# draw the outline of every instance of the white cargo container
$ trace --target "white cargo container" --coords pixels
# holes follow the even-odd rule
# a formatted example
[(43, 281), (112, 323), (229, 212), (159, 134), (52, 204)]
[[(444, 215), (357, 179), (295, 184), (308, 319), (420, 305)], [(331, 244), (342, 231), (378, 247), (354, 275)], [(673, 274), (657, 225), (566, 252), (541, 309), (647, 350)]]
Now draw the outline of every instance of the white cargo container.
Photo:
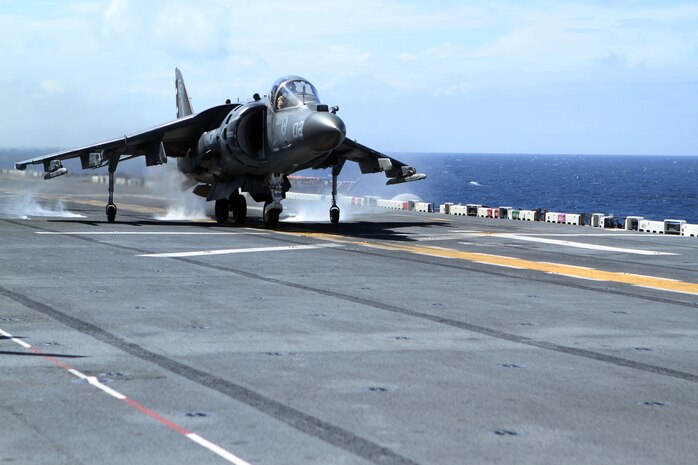
[(625, 220), (625, 229), (628, 230), (639, 230), (639, 225), (640, 221), (644, 220), (644, 217), (638, 216), (628, 216)]
[(681, 234), (683, 236), (698, 237), (698, 225), (690, 224), (684, 224), (682, 225)]
[(433, 212), (433, 204), (428, 202), (415, 202), (414, 206), (414, 210), (418, 212), (427, 213)]
[(639, 223), (639, 231), (660, 234), (664, 234), (664, 222), (662, 221), (641, 220)]
[(452, 205), (450, 208), (450, 214), (454, 215), (463, 216), (467, 216), (468, 212), (468, 208), (467, 205)]
[(439, 208), (439, 212), (442, 214), (451, 214), (450, 209), (454, 204), (450, 202), (446, 202), (448, 203), (441, 204)]
[(664, 222), (664, 234), (673, 235), (681, 235), (682, 226), (686, 224), (686, 220), (666, 219), (665, 218)]

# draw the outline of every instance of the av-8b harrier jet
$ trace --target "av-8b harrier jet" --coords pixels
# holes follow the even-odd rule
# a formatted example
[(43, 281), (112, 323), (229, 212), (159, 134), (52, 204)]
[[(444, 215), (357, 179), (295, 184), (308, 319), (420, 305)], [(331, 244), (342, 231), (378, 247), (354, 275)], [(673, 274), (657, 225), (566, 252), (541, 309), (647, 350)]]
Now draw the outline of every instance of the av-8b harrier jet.
[(252, 101), (242, 104), (226, 103), (195, 114), (181, 74), (176, 68), (176, 86), (177, 120), (145, 131), (77, 149), (63, 151), (16, 163), (16, 169), (23, 170), (30, 164), (44, 164), (45, 179), (55, 178), (67, 172), (61, 161), (80, 157), (83, 170), (108, 166), (109, 180), (109, 196), (106, 213), (109, 222), (115, 221), (117, 210), (114, 200), (114, 174), (119, 163), (135, 157), (144, 157), (147, 166), (158, 165), (176, 157), (178, 169), (192, 181), (193, 193), (215, 202), (216, 221), (224, 224), (230, 219), (236, 223), (243, 223), (248, 215), (244, 193), (248, 193), (256, 202), (265, 202), (263, 218), (266, 228), (276, 228), (282, 208), (282, 200), (291, 186), (287, 175), (308, 168), (332, 168), (332, 204), (329, 217), (332, 223), (338, 223), (340, 212), (337, 202), (337, 177), (347, 160), (358, 163), (362, 173), (384, 172), (390, 185), (426, 178), (410, 166), (346, 138), (346, 125), (336, 114), (338, 109), (321, 103), (315, 86), (299, 76), (290, 76), (279, 79), (264, 98), (255, 93)]

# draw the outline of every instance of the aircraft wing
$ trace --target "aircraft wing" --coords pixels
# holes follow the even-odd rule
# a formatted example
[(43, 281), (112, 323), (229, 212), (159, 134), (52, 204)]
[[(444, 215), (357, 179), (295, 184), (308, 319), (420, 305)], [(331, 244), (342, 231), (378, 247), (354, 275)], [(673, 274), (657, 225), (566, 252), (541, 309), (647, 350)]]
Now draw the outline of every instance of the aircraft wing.
[(22, 161), (15, 163), (16, 170), (24, 170), (29, 165), (44, 164), (47, 179), (67, 172), (61, 165), (62, 160), (77, 158), (81, 159), (83, 169), (100, 167), (108, 163), (109, 159), (115, 157), (117, 161), (123, 156), (130, 157), (145, 156), (147, 167), (165, 162), (166, 156), (183, 157), (202, 132), (218, 128), (223, 119), (239, 104), (225, 104), (210, 108), (198, 114), (186, 116), (148, 130), (76, 149), (57, 152), (40, 157)]
[(333, 151), (338, 160), (349, 160), (358, 163), (362, 174), (381, 172), (385, 172), (386, 177), (390, 178), (387, 182), (388, 185), (420, 180), (426, 178), (425, 174), (417, 173), (414, 167), (409, 166), (402, 162), (349, 139), (345, 139), (343, 143)]

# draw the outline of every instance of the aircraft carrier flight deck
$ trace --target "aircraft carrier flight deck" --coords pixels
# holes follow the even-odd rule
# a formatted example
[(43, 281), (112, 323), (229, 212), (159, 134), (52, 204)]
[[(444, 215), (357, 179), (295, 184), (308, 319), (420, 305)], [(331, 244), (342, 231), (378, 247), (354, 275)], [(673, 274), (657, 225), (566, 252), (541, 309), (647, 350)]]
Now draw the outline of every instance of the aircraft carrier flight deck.
[[(0, 177), (0, 462), (23, 464), (125, 464), (227, 463), (259, 465), (306, 464), (696, 464), (698, 444), (698, 238), (566, 225), (372, 209), (343, 209), (339, 225), (330, 224), (324, 203), (321, 218), (309, 222), (281, 220), (276, 231), (263, 228), (260, 209), (251, 208), (246, 226), (220, 225), (212, 220), (155, 220), (166, 212), (166, 200), (154, 190), (119, 185), (115, 197), (120, 212), (115, 223), (105, 221), (105, 186), (69, 177), (48, 184), (28, 177)], [(283, 205), (293, 220), (293, 201)]]

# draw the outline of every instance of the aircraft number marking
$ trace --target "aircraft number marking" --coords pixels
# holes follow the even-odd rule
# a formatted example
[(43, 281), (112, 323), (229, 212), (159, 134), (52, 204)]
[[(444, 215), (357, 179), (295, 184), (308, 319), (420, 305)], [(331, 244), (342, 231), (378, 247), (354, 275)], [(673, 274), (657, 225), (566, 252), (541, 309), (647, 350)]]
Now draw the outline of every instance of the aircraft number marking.
[(288, 118), (284, 118), (281, 123), (281, 131), (282, 135), (286, 135), (287, 128), (288, 122)]
[(300, 121), (293, 124), (293, 138), (303, 138), (303, 133), (304, 121)]

